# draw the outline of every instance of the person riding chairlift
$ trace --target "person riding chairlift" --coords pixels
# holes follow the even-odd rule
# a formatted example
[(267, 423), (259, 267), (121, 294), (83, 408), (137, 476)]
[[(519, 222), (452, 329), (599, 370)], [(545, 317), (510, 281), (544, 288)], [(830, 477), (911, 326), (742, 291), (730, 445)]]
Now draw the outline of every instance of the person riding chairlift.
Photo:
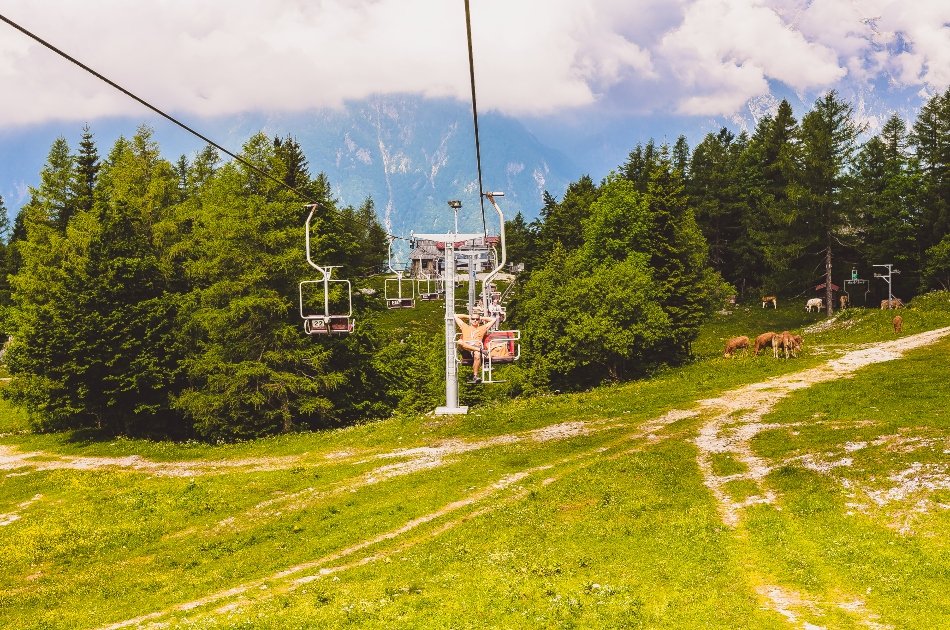
[(497, 317), (484, 318), (476, 311), (471, 317), (464, 315), (455, 315), (455, 320), (462, 332), (461, 337), (456, 343), (461, 348), (471, 353), (473, 358), (473, 376), (469, 383), (477, 384), (481, 382), (480, 373), (484, 351), (484, 338), (491, 326), (495, 324)]

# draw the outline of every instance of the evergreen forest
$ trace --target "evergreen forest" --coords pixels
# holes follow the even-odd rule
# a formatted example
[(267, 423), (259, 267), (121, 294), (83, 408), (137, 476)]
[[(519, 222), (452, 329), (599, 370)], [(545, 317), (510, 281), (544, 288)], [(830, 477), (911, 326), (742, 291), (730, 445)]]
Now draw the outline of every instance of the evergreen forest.
[[(88, 126), (75, 150), (61, 137), (54, 142), (37, 184), (10, 226), (0, 198), (3, 226), (0, 325), (9, 339), (3, 359), (11, 378), (2, 395), (26, 410), (36, 431), (79, 429), (105, 434), (229, 441), (288, 431), (339, 426), (431, 407), (441, 394), (441, 329), (418, 331), (411, 340), (365, 316), (384, 309), (379, 297), (360, 291), (386, 261), (387, 237), (370, 198), (358, 207), (341, 206), (324, 175), (314, 173), (295, 138), (253, 135), (240, 150), (242, 159), (273, 175), (277, 182), (208, 148), (191, 158), (164, 159), (150, 129), (143, 126), (102, 155)], [(768, 292), (784, 299), (825, 296), (854, 269), (869, 279), (876, 264), (891, 263), (900, 270), (893, 292), (905, 300), (933, 288), (950, 289), (950, 90), (927, 101), (913, 122), (892, 115), (874, 135), (857, 121), (853, 106), (831, 91), (798, 118), (785, 100), (749, 134), (720, 129), (691, 148), (682, 136), (671, 146), (650, 141), (635, 147), (624, 164), (600, 182), (583, 175), (559, 199), (546, 193), (536, 221), (518, 215), (507, 222), (508, 261), (524, 264), (511, 307), (512, 325), (522, 330), (524, 361), (511, 369), (505, 396), (583, 389), (605, 382), (638, 378), (662, 366), (688, 363), (701, 323), (733, 296), (750, 303)], [(354, 308), (362, 323), (352, 335), (323, 339), (304, 334), (298, 311), (298, 282), (313, 277), (303, 258), (304, 203), (288, 186), (320, 202), (311, 234), (313, 255), (354, 281)]]

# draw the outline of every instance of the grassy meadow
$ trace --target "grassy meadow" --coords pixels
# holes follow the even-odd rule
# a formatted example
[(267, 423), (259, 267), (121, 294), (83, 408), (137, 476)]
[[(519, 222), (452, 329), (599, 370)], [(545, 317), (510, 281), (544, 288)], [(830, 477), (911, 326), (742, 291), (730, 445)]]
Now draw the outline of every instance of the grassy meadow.
[[(893, 333), (890, 312), (852, 309), (837, 314), (830, 326), (823, 315), (804, 312), (804, 301), (764, 310), (755, 302), (717, 314), (694, 344), (695, 363), (639, 381), (575, 394), (490, 402), (461, 417), (404, 416), (322, 433), (300, 433), (228, 445), (96, 439), (82, 434), (31, 434), (24, 414), (0, 402), (0, 628), (196, 627), (201, 628), (541, 628), (950, 628), (950, 459), (949, 335), (884, 362), (776, 394), (754, 419), (731, 396), (747, 386), (816, 369), (846, 352), (950, 326), (950, 299), (945, 293), (922, 296), (903, 311), (904, 333)], [(802, 355), (786, 361), (747, 353), (725, 360), (721, 348), (728, 337), (787, 329), (805, 335)], [(440, 302), (376, 315), (380, 326), (440, 325)]]

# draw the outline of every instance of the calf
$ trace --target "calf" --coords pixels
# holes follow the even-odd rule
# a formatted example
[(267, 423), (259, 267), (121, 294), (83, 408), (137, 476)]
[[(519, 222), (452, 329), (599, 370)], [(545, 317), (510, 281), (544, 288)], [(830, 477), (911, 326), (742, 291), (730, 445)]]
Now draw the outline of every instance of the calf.
[(765, 296), (762, 296), (761, 299), (762, 304), (762, 308), (765, 308), (767, 304), (771, 303), (774, 309), (777, 309), (777, 296), (773, 295), (769, 295)]
[(889, 309), (891, 308), (895, 309), (900, 308), (904, 306), (904, 304), (900, 298), (894, 298), (890, 300), (886, 299), (881, 301), (881, 310)]
[(810, 313), (813, 306), (817, 310), (815, 311), (820, 311), (823, 307), (823, 300), (820, 298), (812, 298), (807, 301), (805, 309)]
[(792, 343), (791, 349), (792, 356), (797, 358), (797, 352), (801, 350), (803, 343), (803, 337), (800, 335), (791, 335), (791, 339)]
[(849, 299), (847, 295), (841, 295), (839, 299), (841, 309), (845, 309), (847, 308), (849, 303)]
[(775, 334), (772, 339), (773, 356), (778, 359), (779, 350), (782, 350), (784, 359), (789, 358), (790, 353), (794, 358), (797, 348), (795, 338), (789, 331), (784, 331), (780, 334)]
[(756, 337), (754, 344), (754, 356), (758, 356), (759, 352), (763, 349), (771, 345), (773, 337), (777, 336), (775, 332), (766, 332)]
[(735, 352), (742, 349), (747, 349), (749, 345), (749, 338), (745, 336), (740, 336), (729, 339), (725, 346), (724, 357), (728, 358), (732, 357)]
[(903, 318), (899, 314), (893, 318), (893, 325), (895, 333), (901, 333), (902, 331)]

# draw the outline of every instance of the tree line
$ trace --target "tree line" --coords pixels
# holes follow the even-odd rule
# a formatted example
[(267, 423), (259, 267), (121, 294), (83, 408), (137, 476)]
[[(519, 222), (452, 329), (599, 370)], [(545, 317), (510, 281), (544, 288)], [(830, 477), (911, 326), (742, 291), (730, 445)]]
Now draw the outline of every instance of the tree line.
[[(299, 281), (309, 276), (302, 251), (305, 204), (287, 188), (236, 162), (223, 163), (210, 146), (190, 161), (183, 157), (174, 163), (163, 159), (150, 129), (142, 126), (132, 138), (119, 138), (103, 160), (87, 126), (75, 154), (62, 137), (53, 143), (39, 182), (18, 214), (3, 250), (2, 327), (12, 338), (4, 360), (13, 378), (2, 394), (28, 411), (36, 429), (95, 429), (106, 433), (228, 440), (306, 427), (326, 426), (390, 413), (398, 401), (392, 399), (383, 340), (371, 325), (350, 338), (317, 343), (302, 332), (296, 299)], [(358, 208), (337, 206), (325, 176), (311, 176), (303, 152), (293, 138), (270, 138), (258, 133), (245, 143), (240, 157), (321, 204), (311, 236), (314, 259), (344, 267), (343, 274), (369, 275), (386, 256), (386, 239), (370, 199)]]
[[(283, 186), (236, 162), (223, 162), (212, 148), (174, 162), (163, 159), (148, 127), (117, 141), (103, 160), (87, 126), (75, 153), (61, 137), (54, 142), (39, 181), (11, 226), (0, 198), (0, 326), (12, 339), (4, 360), (13, 378), (2, 394), (27, 409), (37, 430), (92, 429), (107, 433), (229, 440), (303, 428), (317, 428), (430, 408), (442, 395), (441, 330), (391, 331), (375, 326), (370, 312), (382, 306), (354, 290), (354, 304), (361, 322), (355, 334), (316, 342), (302, 332), (296, 303), (298, 281), (309, 277), (302, 250), (305, 203)], [(584, 388), (606, 381), (636, 378), (659, 366), (687, 362), (702, 322), (731, 295), (813, 295), (814, 285), (830, 279), (838, 284), (853, 265), (870, 278), (872, 263), (891, 262), (901, 269), (894, 291), (905, 299), (927, 288), (950, 288), (950, 91), (928, 100), (911, 126), (894, 115), (868, 140), (851, 107), (831, 91), (798, 120), (785, 100), (750, 133), (713, 132), (691, 149), (683, 136), (672, 145), (639, 144), (617, 170), (598, 183), (587, 175), (570, 184), (560, 200), (545, 192), (538, 219), (529, 223), (520, 214), (507, 223), (508, 259), (526, 264), (511, 310), (513, 324), (522, 330), (524, 362), (510, 369), (501, 393), (463, 387), (470, 402), (487, 397)], [(243, 145), (241, 157), (321, 203), (311, 235), (314, 260), (344, 267), (341, 276), (359, 279), (373, 273), (386, 256), (386, 238), (370, 198), (359, 207), (339, 207), (323, 174), (313, 175), (296, 140), (255, 134)]]
[[(633, 191), (618, 216), (639, 217), (657, 191), (658, 174), (677, 182), (678, 192), (701, 231), (710, 266), (742, 297), (757, 299), (760, 293), (815, 297), (815, 286), (826, 285), (821, 293), (831, 314), (831, 284), (840, 285), (854, 267), (863, 279), (873, 279), (874, 264), (893, 263), (902, 273), (894, 281), (895, 294), (907, 300), (919, 292), (935, 288), (950, 290), (950, 90), (928, 99), (911, 125), (894, 113), (877, 133), (865, 139), (867, 128), (855, 118), (854, 108), (832, 91), (818, 99), (798, 121), (788, 101), (782, 101), (774, 114), (760, 119), (751, 135), (725, 130), (708, 134), (691, 150), (683, 135), (672, 145), (638, 144), (612, 176), (597, 186), (587, 176), (570, 185), (560, 202), (547, 194), (539, 218), (529, 224), (520, 215), (508, 224), (511, 258), (542, 274), (552, 274), (551, 265), (568, 270), (563, 253), (593, 250), (605, 255), (613, 244), (589, 232), (600, 222), (602, 199), (623, 185)], [(523, 313), (524, 325), (531, 326), (531, 314)], [(651, 252), (649, 244), (639, 244), (640, 252)], [(571, 285), (564, 277), (559, 283), (566, 291)]]

